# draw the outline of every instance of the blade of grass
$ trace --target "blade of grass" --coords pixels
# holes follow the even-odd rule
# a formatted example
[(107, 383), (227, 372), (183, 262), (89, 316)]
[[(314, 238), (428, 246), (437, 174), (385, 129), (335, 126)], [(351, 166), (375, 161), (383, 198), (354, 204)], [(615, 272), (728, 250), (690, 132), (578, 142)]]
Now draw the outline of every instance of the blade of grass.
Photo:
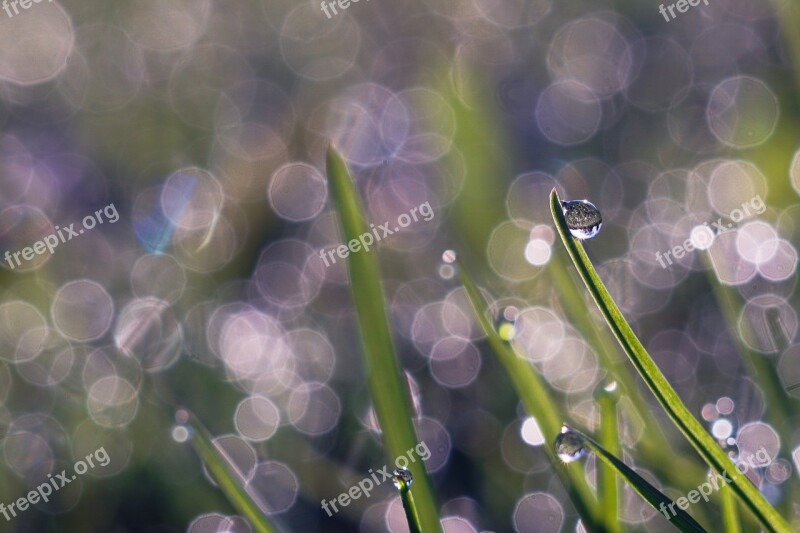
[(587, 447), (604, 463), (615, 471), (635, 491), (657, 511), (664, 513), (667, 508), (674, 509), (677, 513), (669, 519), (671, 524), (683, 531), (703, 533), (707, 531), (687, 513), (681, 509), (669, 498), (652, 485), (641, 476), (591, 438), (575, 429), (568, 429), (580, 436), (585, 442)]
[[(390, 460), (405, 454), (410, 449), (418, 445), (412, 414), (410, 398), (406, 380), (396, 357), (388, 320), (377, 261), (374, 254), (363, 251), (349, 254), (347, 266), (352, 296), (354, 301), (365, 358), (368, 385), (376, 414)], [(369, 232), (359, 196), (343, 158), (331, 146), (327, 153), (327, 171), (332, 199), (338, 213), (342, 238), (347, 242)], [(415, 484), (420, 522), (425, 532), (440, 532), (441, 527), (434, 495), (424, 463), (416, 462), (409, 465)]]
[[(600, 442), (612, 455), (620, 455), (620, 445), (617, 415), (618, 385), (615, 381), (600, 386), (596, 393), (596, 397), (600, 413)], [(602, 503), (604, 518), (608, 532), (617, 533), (621, 531), (621, 525), (618, 518), (618, 486), (616, 474), (612, 467), (603, 462), (596, 464), (598, 495), (598, 500)]]
[(420, 524), (415, 502), (410, 488), (410, 484), (407, 484), (405, 480), (397, 476), (394, 477), (396, 486), (399, 485), (399, 489), (410, 533), (421, 533), (422, 529)]
[(248, 491), (246, 482), (227, 457), (214, 445), (211, 435), (193, 414), (189, 414), (187, 424), (191, 429), (190, 443), (225, 496), (234, 508), (248, 521), (255, 531), (262, 533), (269, 533), (281, 531), (275, 525), (270, 523), (268, 518), (261, 510)]
[(732, 481), (732, 487), (740, 499), (755, 515), (768, 530), (788, 533), (792, 530), (787, 523), (747, 478), (736, 469), (734, 464), (684, 405), (675, 391), (660, 371), (627, 322), (608, 292), (578, 240), (572, 237), (567, 226), (558, 193), (554, 188), (550, 196), (550, 206), (557, 230), (577, 270), (618, 341), (645, 382), (675, 424), (709, 465), (720, 474), (727, 472)]
[(720, 490), (720, 496), (723, 526), (725, 533), (741, 533), (741, 529), (738, 514), (736, 508), (735, 496), (729, 486), (723, 486)]
[[(488, 304), (473, 281), (460, 262), (457, 264), (460, 278), (477, 319), (488, 340), (489, 345), (495, 355), (504, 367), (517, 394), (521, 399), (528, 413), (536, 419), (546, 441), (551, 444), (560, 431), (563, 419), (544, 382), (529, 361), (519, 356), (511, 345), (502, 339), (487, 314)], [(602, 521), (596, 500), (579, 466), (564, 464), (557, 458), (550, 446), (546, 446), (546, 452), (584, 523), (592, 531), (601, 530)]]

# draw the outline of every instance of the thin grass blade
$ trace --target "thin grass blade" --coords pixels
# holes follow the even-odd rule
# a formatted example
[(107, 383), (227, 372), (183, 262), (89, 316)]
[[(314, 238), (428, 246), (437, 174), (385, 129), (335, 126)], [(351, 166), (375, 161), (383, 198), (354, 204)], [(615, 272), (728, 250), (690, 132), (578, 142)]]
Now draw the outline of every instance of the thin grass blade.
[(257, 533), (271, 533), (281, 531), (278, 527), (270, 522), (267, 516), (261, 510), (248, 491), (246, 482), (230, 461), (213, 443), (211, 436), (202, 424), (194, 415), (190, 414), (187, 424), (191, 430), (190, 443), (223, 493), (231, 504), (250, 524)]
[[(348, 275), (356, 311), (365, 359), (368, 385), (377, 418), (380, 425), (386, 450), (392, 462), (418, 444), (413, 422), (410, 397), (406, 380), (396, 357), (389, 325), (377, 261), (374, 254), (363, 251), (349, 254), (347, 262)], [(344, 160), (332, 146), (327, 152), (327, 172), (332, 199), (338, 213), (342, 238), (347, 242), (369, 232), (360, 199)], [(420, 523), (426, 532), (440, 532), (441, 528), (433, 491), (424, 464), (420, 462), (413, 462), (409, 466), (414, 479)]]
[(790, 533), (791, 529), (787, 523), (747, 478), (736, 469), (735, 465), (685, 406), (630, 327), (595, 270), (580, 242), (571, 236), (563, 212), (561, 202), (555, 189), (550, 194), (550, 206), (557, 230), (579, 274), (612, 331), (634, 366), (654, 395), (675, 424), (707, 463), (721, 475), (725, 473), (733, 480), (731, 486), (739, 498), (754, 514), (768, 531)]

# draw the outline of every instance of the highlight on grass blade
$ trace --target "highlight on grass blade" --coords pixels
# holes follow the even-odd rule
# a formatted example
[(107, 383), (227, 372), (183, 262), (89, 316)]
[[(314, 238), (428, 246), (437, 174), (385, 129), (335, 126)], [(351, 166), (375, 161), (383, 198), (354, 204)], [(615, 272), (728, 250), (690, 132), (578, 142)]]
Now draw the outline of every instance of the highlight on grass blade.
[[(382, 437), (388, 456), (392, 458), (401, 456), (419, 444), (413, 422), (410, 396), (405, 375), (397, 359), (390, 329), (377, 261), (374, 250), (370, 252), (351, 253), (346, 262), (352, 297), (355, 305), (359, 333), (361, 338), (369, 390), (374, 408), (382, 433)], [(331, 146), (327, 154), (327, 172), (331, 197), (338, 216), (342, 239), (347, 242), (367, 233), (369, 228), (359, 195), (344, 161), (338, 152)], [(441, 531), (436, 500), (424, 463), (412, 462), (408, 467), (413, 474), (417, 499), (416, 506), (420, 522), (425, 532), (435, 533)]]
[[(707, 531), (687, 513), (681, 509), (669, 498), (623, 462), (603, 448), (600, 444), (581, 432), (565, 424), (562, 429), (554, 444), (557, 453), (560, 457), (564, 456), (574, 460), (583, 455), (585, 448), (589, 448), (604, 464), (613, 469), (635, 491), (656, 510), (664, 514), (667, 508), (667, 516), (671, 523), (682, 531), (695, 532), (703, 532)], [(668, 516), (674, 509), (674, 516)]]
[(214, 442), (210, 434), (196, 416), (181, 408), (176, 417), (183, 422), (188, 440), (227, 499), (236, 510), (248, 521), (255, 531), (262, 533), (268, 533), (281, 531), (275, 524), (271, 523), (267, 516), (256, 502), (252, 495), (244, 477), (237, 469), (233, 463)]
[(610, 328), (637, 371), (673, 422), (711, 468), (721, 475), (727, 474), (732, 480), (731, 487), (740, 499), (758, 519), (767, 530), (782, 533), (791, 533), (791, 528), (783, 518), (768, 502), (747, 477), (739, 472), (731, 460), (686, 407), (639, 340), (615, 303), (593, 266), (579, 240), (573, 237), (568, 226), (557, 191), (553, 189), (550, 196), (550, 207), (557, 231), (576, 269)]

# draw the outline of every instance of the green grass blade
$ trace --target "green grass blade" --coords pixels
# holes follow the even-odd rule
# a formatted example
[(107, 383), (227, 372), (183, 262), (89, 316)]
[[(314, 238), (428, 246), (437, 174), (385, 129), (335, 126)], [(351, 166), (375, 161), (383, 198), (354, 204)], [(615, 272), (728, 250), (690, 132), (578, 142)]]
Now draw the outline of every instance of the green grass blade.
[(720, 495), (722, 514), (723, 527), (725, 533), (741, 533), (741, 529), (734, 495), (730, 487), (725, 486), (720, 489)]
[(395, 485), (398, 486), (410, 533), (421, 533), (422, 529), (419, 520), (416, 504), (410, 489), (410, 484), (407, 484), (405, 480), (395, 475), (394, 478)]
[(634, 490), (658, 512), (671, 514), (669, 506), (675, 510), (675, 516), (669, 518), (671, 524), (683, 531), (703, 533), (707, 531), (687, 513), (681, 509), (669, 498), (623, 462), (603, 448), (600, 444), (589, 437), (574, 429), (569, 430), (579, 435), (585, 442), (587, 447), (605, 464), (614, 470)]
[(231, 462), (214, 444), (210, 434), (194, 415), (190, 415), (187, 425), (191, 428), (190, 443), (223, 493), (231, 504), (250, 524), (257, 533), (269, 533), (281, 531), (278, 527), (271, 523), (249, 493), (243, 476), (236, 469)]
[(558, 194), (554, 188), (550, 197), (550, 206), (557, 230), (578, 272), (616, 338), (647, 385), (675, 424), (708, 464), (719, 474), (726, 472), (733, 481), (732, 488), (740, 499), (769, 531), (788, 533), (792, 530), (787, 523), (747, 478), (736, 469), (734, 464), (685, 406), (634, 333), (600, 279), (580, 242), (572, 237), (567, 226)]
[[(517, 394), (520, 398), (528, 413), (536, 419), (546, 441), (551, 444), (560, 431), (563, 419), (544, 382), (529, 361), (519, 356), (510, 344), (501, 338), (487, 314), (488, 304), (462, 264), (458, 263), (459, 276), (478, 321), (487, 338), (490, 348), (504, 367)], [(550, 446), (546, 446), (546, 452), (563, 484), (566, 488), (575, 507), (587, 527), (593, 531), (600, 529), (597, 525), (602, 524), (597, 503), (579, 465), (567, 465), (558, 460)]]
[[(618, 384), (614, 382), (602, 385), (597, 389), (596, 398), (600, 413), (600, 441), (603, 447), (615, 456), (620, 454), (620, 444), (617, 415)], [(621, 531), (621, 525), (618, 518), (618, 505), (619, 505), (617, 476), (613, 468), (603, 462), (596, 464), (598, 495), (598, 499), (602, 504), (604, 519), (607, 528), (610, 533), (617, 533)]]
[[(377, 418), (380, 425), (385, 446), (391, 462), (418, 444), (412, 417), (410, 396), (405, 377), (396, 358), (386, 310), (377, 261), (374, 254), (362, 251), (349, 254), (347, 267), (365, 358), (368, 385)], [(332, 200), (339, 216), (341, 235), (347, 243), (369, 231), (359, 196), (346, 165), (340, 156), (332, 146), (327, 152), (327, 171)], [(423, 462), (412, 462), (409, 467), (414, 479), (420, 523), (426, 532), (440, 532), (441, 528), (434, 494)]]

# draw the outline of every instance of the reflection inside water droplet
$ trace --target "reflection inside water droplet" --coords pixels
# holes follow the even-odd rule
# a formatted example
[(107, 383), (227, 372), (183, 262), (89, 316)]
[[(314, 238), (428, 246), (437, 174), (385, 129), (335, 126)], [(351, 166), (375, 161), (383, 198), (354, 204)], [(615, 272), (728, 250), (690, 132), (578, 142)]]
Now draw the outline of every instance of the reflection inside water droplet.
[(602, 222), (601, 212), (591, 203), (586, 200), (562, 201), (562, 207), (567, 225), (573, 237), (583, 240), (592, 238), (598, 234), (601, 228)]
[(565, 463), (569, 463), (579, 459), (585, 454), (585, 447), (583, 438), (569, 428), (566, 424), (555, 438), (554, 445), (555, 451), (558, 457)]
[(406, 468), (396, 468), (392, 473), (393, 475), (393, 482), (396, 488), (400, 490), (405, 490), (411, 487), (413, 481), (413, 477), (410, 471)]

